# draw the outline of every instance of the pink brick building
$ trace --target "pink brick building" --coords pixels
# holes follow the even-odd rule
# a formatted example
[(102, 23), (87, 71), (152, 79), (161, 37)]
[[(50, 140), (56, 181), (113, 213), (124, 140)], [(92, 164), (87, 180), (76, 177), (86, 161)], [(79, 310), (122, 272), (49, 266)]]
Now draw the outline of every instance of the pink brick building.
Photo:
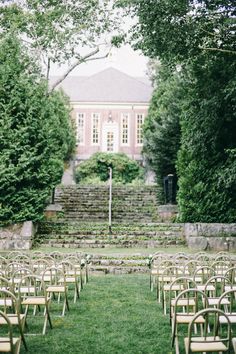
[(141, 78), (134, 78), (113, 68), (110, 68), (88, 77), (69, 77), (65, 79), (61, 85), (64, 90), (70, 98), (72, 108), (72, 115), (76, 128), (77, 143), (76, 160), (82, 160), (86, 159), (96, 152), (124, 152), (130, 157), (136, 160), (141, 160), (141, 151), (143, 142), (142, 133), (142, 125), (147, 114), (150, 98), (151, 100), (152, 88), (148, 80)]

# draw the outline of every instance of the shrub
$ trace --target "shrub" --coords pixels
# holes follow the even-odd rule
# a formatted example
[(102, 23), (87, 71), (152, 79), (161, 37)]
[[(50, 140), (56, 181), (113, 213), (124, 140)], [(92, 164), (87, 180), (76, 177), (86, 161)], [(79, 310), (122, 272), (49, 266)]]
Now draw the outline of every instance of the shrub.
[(79, 183), (91, 182), (92, 180), (104, 182), (109, 179), (109, 167), (111, 167), (113, 172), (113, 181), (116, 183), (121, 183), (123, 184), (130, 183), (137, 178), (142, 179), (143, 170), (136, 161), (132, 160), (126, 155), (122, 153), (99, 153), (94, 154), (90, 159), (79, 164), (79, 165), (76, 169), (76, 182)]

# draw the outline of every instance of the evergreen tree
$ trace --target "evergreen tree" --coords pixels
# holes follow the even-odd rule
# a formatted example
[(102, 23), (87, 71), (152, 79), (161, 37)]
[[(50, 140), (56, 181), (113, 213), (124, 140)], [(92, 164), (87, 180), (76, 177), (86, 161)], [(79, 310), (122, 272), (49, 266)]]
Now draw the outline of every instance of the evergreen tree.
[(160, 201), (164, 201), (163, 178), (169, 174), (173, 174), (176, 182), (176, 167), (177, 154), (180, 144), (180, 126), (179, 122), (181, 111), (181, 79), (177, 72), (173, 74), (168, 70), (162, 68), (156, 80), (156, 84), (157, 86), (153, 94), (147, 118), (145, 119), (144, 130), (144, 140), (143, 153), (146, 160), (155, 174), (158, 187), (158, 196)]
[[(235, 172), (236, 130), (236, 60), (235, 20), (236, 10), (235, 1), (229, 0), (210, 1), (202, 0), (197, 1), (167, 0), (120, 0), (119, 3), (128, 7), (138, 19), (139, 23), (134, 28), (132, 40), (135, 48), (139, 48), (147, 55), (154, 59), (159, 58), (161, 63), (173, 68), (180, 64), (182, 79), (182, 89), (180, 122), (181, 130), (181, 141), (177, 164), (179, 183), (178, 201), (181, 220), (187, 222), (236, 222), (236, 176)], [(161, 129), (158, 125), (152, 129)], [(158, 111), (158, 102), (156, 106)]]
[(36, 220), (42, 217), (42, 213), (47, 199), (53, 187), (60, 182), (63, 171), (63, 160), (69, 157), (73, 149), (74, 143), (74, 138), (69, 118), (69, 104), (65, 97), (59, 92), (48, 95), (47, 83), (41, 80), (37, 66), (32, 63), (31, 57), (27, 55), (27, 52), (13, 36), (9, 34), (0, 44), (0, 156), (0, 223), (9, 223), (27, 220)]

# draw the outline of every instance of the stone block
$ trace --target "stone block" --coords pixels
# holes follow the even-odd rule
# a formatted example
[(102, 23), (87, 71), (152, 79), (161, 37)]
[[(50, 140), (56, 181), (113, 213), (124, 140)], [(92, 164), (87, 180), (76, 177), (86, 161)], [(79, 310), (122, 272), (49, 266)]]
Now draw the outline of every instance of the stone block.
[(63, 209), (62, 205), (58, 204), (51, 204), (47, 206), (44, 212), (45, 218), (48, 219), (56, 219), (61, 212), (62, 214)]
[(203, 250), (207, 250), (205, 249), (216, 251), (235, 250), (236, 246), (236, 224), (234, 223), (229, 224), (217, 223), (186, 223), (184, 226), (184, 231), (187, 243), (190, 249)]
[(174, 205), (169, 204), (165, 205), (162, 205), (158, 206), (158, 213), (161, 221), (164, 222), (171, 222), (176, 217), (178, 213), (178, 209), (177, 205)]
[(208, 243), (207, 238), (203, 237), (200, 236), (200, 237), (193, 236), (188, 238), (188, 247), (192, 250), (205, 251), (207, 249), (208, 245)]
[(36, 230), (36, 229), (33, 224), (32, 221), (26, 221), (22, 224), (15, 224), (7, 227), (1, 228), (0, 229), (0, 249), (8, 250), (13, 249), (19, 249), (26, 250), (31, 249), (33, 240)]

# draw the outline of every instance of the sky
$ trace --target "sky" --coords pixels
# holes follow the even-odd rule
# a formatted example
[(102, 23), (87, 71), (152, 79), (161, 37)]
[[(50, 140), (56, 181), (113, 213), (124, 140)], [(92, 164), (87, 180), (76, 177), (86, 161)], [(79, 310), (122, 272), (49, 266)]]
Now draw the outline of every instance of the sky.
[[(138, 77), (145, 77), (146, 75), (148, 58), (143, 56), (141, 52), (134, 51), (129, 45), (125, 45), (120, 48), (114, 48), (108, 58), (91, 61), (87, 63), (82, 64), (75, 68), (70, 75), (77, 76), (87, 76), (92, 75), (109, 67), (115, 68), (131, 76)], [(65, 71), (65, 67), (58, 68), (54, 66), (51, 71), (51, 75), (60, 75)]]

